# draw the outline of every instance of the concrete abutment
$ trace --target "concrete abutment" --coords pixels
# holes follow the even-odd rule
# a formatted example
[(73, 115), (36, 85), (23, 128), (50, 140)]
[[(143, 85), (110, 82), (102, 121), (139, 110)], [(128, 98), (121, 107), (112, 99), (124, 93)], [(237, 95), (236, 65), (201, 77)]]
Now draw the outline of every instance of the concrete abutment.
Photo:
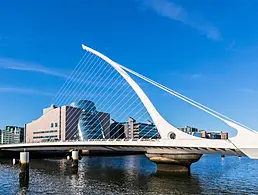
[(147, 158), (151, 161), (157, 164), (157, 172), (162, 172), (181, 173), (189, 173), (191, 164), (196, 162), (201, 158), (202, 154), (197, 154), (185, 153), (181, 154), (161, 153), (146, 153)]

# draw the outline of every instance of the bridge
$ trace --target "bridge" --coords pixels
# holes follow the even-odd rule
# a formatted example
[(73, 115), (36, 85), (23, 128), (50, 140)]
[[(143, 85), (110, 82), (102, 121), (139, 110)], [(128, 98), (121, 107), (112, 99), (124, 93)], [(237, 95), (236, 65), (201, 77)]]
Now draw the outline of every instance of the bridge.
[[(146, 77), (122, 65), (117, 63), (101, 53), (89, 47), (82, 45), (86, 53), (78, 64), (73, 72), (62, 87), (53, 101), (63, 105), (65, 102), (64, 98), (68, 103), (72, 98), (77, 99), (73, 96), (78, 93), (78, 98), (82, 99), (93, 92), (92, 90), (86, 93), (84, 88), (81, 87), (85, 85), (87, 89), (91, 88), (97, 90), (93, 94), (99, 94), (96, 98), (100, 105), (104, 105), (103, 101), (106, 100), (106, 105), (110, 105), (109, 110), (114, 110), (112, 103), (110, 103), (111, 99), (120, 103), (118, 107), (123, 108), (123, 111), (118, 111), (117, 117), (130, 116), (124, 112), (126, 107), (124, 102), (133, 97), (138, 98), (140, 104), (145, 109), (145, 113), (138, 118), (147, 114), (153, 122), (157, 131), (156, 134), (153, 128), (148, 130), (142, 137), (128, 139), (123, 137), (118, 128), (116, 138), (106, 138), (105, 132), (99, 133), (97, 123), (90, 121), (94, 128), (87, 138), (84, 137), (85, 132), (75, 119), (79, 115), (86, 118), (86, 114), (82, 111), (89, 110), (93, 114), (92, 106), (84, 107), (79, 114), (75, 110), (69, 111), (66, 117), (70, 119), (67, 126), (73, 129), (66, 136), (71, 138), (68, 140), (32, 143), (0, 145), (0, 150), (5, 151), (19, 151), (62, 150), (74, 150), (74, 151), (86, 149), (92, 151), (130, 151), (145, 152), (147, 157), (152, 161), (157, 163), (159, 169), (170, 169), (173, 171), (189, 171), (190, 165), (200, 159), (203, 154), (214, 154), (225, 155), (246, 156), (252, 159), (258, 159), (258, 135), (256, 131), (212, 109)], [(237, 135), (227, 140), (217, 140), (201, 138), (183, 132), (171, 124), (162, 117), (141, 87), (136, 82), (130, 75), (130, 74), (138, 78), (195, 107), (220, 120), (229, 126), (237, 130)], [(117, 94), (112, 98), (108, 96), (115, 87), (106, 89), (114, 84), (125, 87), (125, 91), (117, 90), (119, 94)], [(113, 79), (120, 76), (124, 84), (110, 78), (112, 74), (106, 70), (115, 71)], [(134, 101), (132, 101), (132, 109), (138, 113), (138, 104), (134, 106)], [(83, 72), (84, 63), (88, 64), (91, 68)], [(64, 93), (65, 91), (69, 93), (69, 99)], [(100, 92), (105, 91), (104, 95), (100, 96)], [(132, 90), (133, 95), (126, 91)], [(89, 79), (95, 78), (94, 82)], [(106, 80), (103, 80), (104, 76), (106, 76)], [(88, 123), (83, 125), (88, 127)], [(96, 69), (99, 64), (99, 70)], [(152, 139), (156, 136), (159, 138)], [(90, 76), (88, 72), (92, 72)], [(78, 138), (75, 141), (74, 137)]]

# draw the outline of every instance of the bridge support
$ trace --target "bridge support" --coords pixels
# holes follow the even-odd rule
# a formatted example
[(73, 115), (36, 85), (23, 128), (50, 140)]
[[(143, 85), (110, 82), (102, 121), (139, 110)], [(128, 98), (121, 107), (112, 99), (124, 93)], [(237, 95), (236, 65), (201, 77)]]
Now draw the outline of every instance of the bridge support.
[(23, 151), (25, 152), (20, 152), (20, 170), (19, 179), (20, 187), (28, 187), (29, 181), (29, 152), (27, 152)]
[(72, 172), (73, 174), (77, 174), (78, 170), (78, 165), (79, 155), (79, 151), (77, 150), (73, 150), (72, 153), (72, 165), (71, 169), (72, 167)]
[(77, 150), (73, 150), (72, 153), (72, 159), (73, 161), (77, 161), (78, 163), (79, 157), (79, 151)]
[(155, 162), (157, 165), (157, 172), (162, 172), (181, 173), (189, 173), (190, 171), (190, 166), (191, 164), (196, 162), (201, 158), (202, 154), (192, 154), (184, 153), (180, 154), (162, 153), (146, 153), (146, 155), (150, 161)]
[(20, 166), (23, 167), (28, 167), (29, 165), (29, 152), (27, 152), (23, 151), (25, 152), (20, 152)]

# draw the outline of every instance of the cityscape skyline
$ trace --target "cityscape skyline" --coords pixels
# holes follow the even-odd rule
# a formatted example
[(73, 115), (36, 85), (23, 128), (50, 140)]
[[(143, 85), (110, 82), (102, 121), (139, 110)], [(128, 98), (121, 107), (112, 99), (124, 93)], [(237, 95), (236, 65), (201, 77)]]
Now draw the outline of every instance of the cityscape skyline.
[[(136, 139), (161, 139), (159, 132), (155, 125), (152, 121), (148, 120), (146, 122), (142, 121), (136, 121), (134, 117), (128, 116), (128, 120), (124, 121), (117, 121), (112, 117), (111, 113), (107, 113), (96, 110), (96, 106), (94, 102), (87, 100), (80, 100), (69, 105), (62, 106), (52, 105), (49, 107), (43, 109), (42, 116), (27, 123), (23, 127), (11, 126), (6, 126), (2, 131), (0, 128), (0, 144), (36, 143), (44, 142), (63, 141), (70, 141), (74, 140), (81, 141), (101, 139), (111, 140)], [(216, 139), (228, 139), (228, 133), (220, 130), (211, 132), (193, 127), (185, 126), (185, 127), (176, 128), (188, 134), (201, 138)]]
[[(221, 12), (221, 16), (215, 15), (211, 10), (213, 6), (220, 6), (219, 2), (211, 1), (205, 4), (205, 9), (197, 9), (195, 3), (171, 1), (162, 1), (150, 3), (146, 1), (127, 1), (122, 3), (118, 1), (102, 2), (100, 7), (97, 1), (85, 3), (78, 4), (71, 8), (66, 2), (61, 4), (55, 3), (50, 6), (49, 15), (43, 18), (44, 11), (49, 6), (49, 2), (41, 3), (41, 8), (31, 9), (36, 4), (32, 2), (13, 5), (7, 2), (3, 3), (1, 14), (5, 19), (3, 23), (3, 30), (0, 35), (0, 72), (3, 76), (1, 80), (0, 93), (1, 106), (3, 111), (0, 115), (0, 126), (11, 125), (21, 126), (36, 116), (40, 115), (40, 109), (50, 104), (51, 100), (62, 85), (82, 55), (80, 44), (84, 42), (102, 51), (116, 61), (137, 71), (204, 104), (233, 118), (254, 129), (258, 129), (256, 120), (258, 113), (256, 78), (256, 42), (255, 35), (258, 30), (257, 26), (251, 23), (235, 22), (231, 19), (238, 17), (251, 21), (251, 16), (256, 16), (250, 2), (227, 3), (235, 12), (227, 18), (222, 17), (228, 10), (224, 7)], [(165, 96), (155, 89), (147, 87), (147, 92), (156, 107), (166, 119), (176, 126), (185, 126), (189, 125), (212, 130), (222, 129), (228, 131), (233, 136), (235, 132), (220, 122), (170, 97)], [(174, 16), (170, 10), (156, 9), (169, 2), (172, 10), (177, 8), (182, 12)], [(4, 10), (19, 8), (16, 14), (24, 16), (14, 18)], [(250, 10), (249, 15), (243, 15), (237, 11), (244, 6)], [(192, 13), (196, 8), (202, 16), (202, 20), (197, 20)], [(68, 10), (77, 12), (72, 16), (66, 14)], [(94, 16), (96, 21), (91, 22), (86, 19)], [(123, 20), (119, 19), (119, 15), (127, 15)], [(232, 32), (237, 26), (240, 32)], [(59, 16), (57, 16), (55, 10), (58, 6)], [(15, 27), (16, 32), (10, 26), (11, 22)], [(109, 28), (105, 23), (109, 24), (113, 28)], [(241, 35), (244, 30), (246, 36)], [(50, 22), (49, 18), (55, 19)], [(109, 11), (103, 8), (108, 7)], [(113, 14), (109, 15), (110, 10)], [(107, 18), (103, 19), (104, 14)]]

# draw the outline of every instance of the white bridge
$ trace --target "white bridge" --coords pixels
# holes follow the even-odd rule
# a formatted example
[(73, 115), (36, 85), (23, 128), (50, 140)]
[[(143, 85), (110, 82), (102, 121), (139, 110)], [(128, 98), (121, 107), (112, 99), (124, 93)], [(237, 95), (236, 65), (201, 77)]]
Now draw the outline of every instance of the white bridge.
[[(0, 145), (0, 150), (8, 150), (21, 151), (25, 149), (28, 151), (37, 150), (52, 150), (75, 149), (101, 150), (112, 151), (141, 151), (152, 154), (200, 154), (215, 154), (226, 155), (247, 156), (253, 159), (258, 159), (258, 133), (255, 131), (228, 117), (205, 106), (187, 97), (152, 80), (132, 70), (113, 61), (109, 58), (101, 53), (82, 44), (82, 48), (88, 53), (110, 65), (115, 70), (118, 72), (139, 98), (150, 116), (156, 127), (160, 136), (160, 139), (136, 139), (89, 139), (82, 141), (68, 141), (58, 142), (36, 143)], [(166, 121), (156, 109), (145, 93), (140, 87), (132, 78), (129, 73), (163, 90), (168, 93), (213, 116), (225, 123), (238, 131), (237, 135), (227, 140), (217, 140), (201, 138), (190, 135), (181, 131)]]
[(77, 141), (54, 142), (38, 143), (16, 144), (9, 144), (1, 145), (1, 150), (14, 151), (22, 151), (26, 148), (26, 151), (55, 150), (72, 150), (74, 149), (81, 150), (85, 149), (95, 151), (107, 151), (132, 152), (130, 151), (153, 153), (153, 152), (160, 153), (181, 153), (179, 154), (185, 153), (206, 154), (210, 154), (231, 155), (244, 156), (245, 154), (235, 147), (230, 141), (224, 140), (208, 140), (211, 142), (200, 142), (197, 140), (174, 140), (172, 141), (168, 139), (164, 140), (160, 139), (154, 139), (152, 140), (99, 140)]

